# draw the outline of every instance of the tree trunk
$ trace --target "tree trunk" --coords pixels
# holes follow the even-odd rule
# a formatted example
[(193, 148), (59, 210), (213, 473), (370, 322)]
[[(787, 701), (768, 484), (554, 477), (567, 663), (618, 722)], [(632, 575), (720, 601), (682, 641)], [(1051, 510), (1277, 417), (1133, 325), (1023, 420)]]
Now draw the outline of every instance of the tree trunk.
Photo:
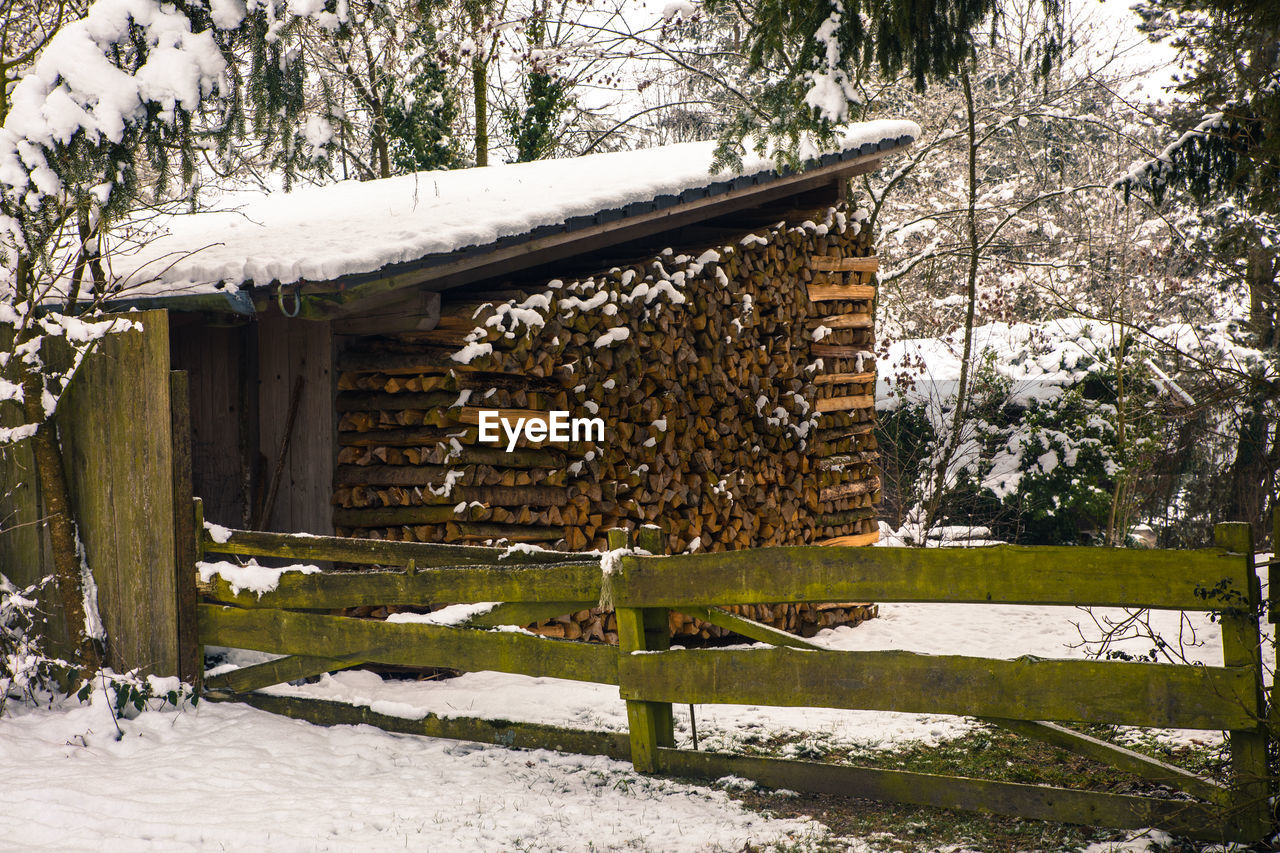
[(475, 157), (477, 166), (487, 166), (489, 142), (487, 126), (487, 57), (482, 46), (482, 38), (481, 25), (483, 21), (482, 7), (478, 4), (471, 9), (471, 21), (476, 43), (475, 51), (472, 57), (472, 76), (475, 122)]
[(947, 438), (943, 453), (935, 468), (932, 494), (928, 497), (922, 534), (926, 536), (937, 519), (946, 487), (946, 475), (960, 443), (962, 429), (967, 416), (969, 379), (971, 366), (976, 304), (976, 284), (981, 254), (979, 249), (977, 201), (977, 160), (978, 148), (975, 106), (968, 69), (961, 70), (961, 78), (966, 105), (968, 145), (968, 189), (967, 220), (969, 244), (966, 284), (966, 310), (961, 360), (950, 434)]
[(87, 628), (80, 560), (77, 551), (75, 526), (70, 505), (69, 492), (55, 426), (45, 415), (42, 398), (43, 384), (37, 372), (23, 362), (19, 367), (24, 396), (24, 414), (27, 422), (40, 424), (31, 439), (34, 459), (51, 541), (55, 584), (73, 643), (81, 678), (86, 680), (96, 673), (100, 665), (99, 652)]
[(475, 121), (475, 153), (477, 166), (487, 166), (489, 142), (487, 127), (487, 65), (478, 52), (472, 61), (472, 71), (474, 95)]

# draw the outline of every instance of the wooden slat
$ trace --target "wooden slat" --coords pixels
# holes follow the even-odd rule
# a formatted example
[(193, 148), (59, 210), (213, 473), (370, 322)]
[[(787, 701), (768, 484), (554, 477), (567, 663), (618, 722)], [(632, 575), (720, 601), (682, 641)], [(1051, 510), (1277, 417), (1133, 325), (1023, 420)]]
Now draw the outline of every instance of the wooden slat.
[(867, 361), (872, 361), (875, 357), (865, 346), (828, 344), (815, 343), (810, 345), (810, 354), (815, 357), (826, 357), (855, 358), (861, 355), (865, 355)]
[(822, 412), (845, 411), (874, 408), (875, 404), (874, 395), (856, 395), (825, 398), (819, 398), (816, 402), (817, 411)]
[(862, 547), (874, 544), (879, 541), (880, 535), (878, 531), (868, 533), (840, 536), (814, 542), (815, 545), (827, 547)]
[(245, 589), (233, 594), (227, 581), (216, 575), (206, 589), (206, 598), (247, 608), (330, 609), (359, 606), (450, 603), (573, 601), (597, 601), (600, 593), (600, 569), (598, 564), (575, 563), (556, 566), (458, 566), (419, 571), (413, 575), (397, 571), (351, 572), (282, 573), (275, 589), (258, 595)]
[(815, 385), (858, 384), (874, 382), (876, 378), (875, 372), (863, 372), (861, 373), (826, 373), (815, 376), (813, 380)]
[(1197, 775), (1185, 769), (1056, 724), (1039, 721), (985, 718), (984, 722), (1004, 728), (1021, 736), (1038, 740), (1073, 752), (1155, 782), (1176, 788), (1213, 803), (1223, 804), (1223, 797), (1227, 789), (1221, 785)]
[(873, 300), (876, 296), (876, 287), (871, 285), (853, 285), (823, 284), (809, 283), (807, 287), (808, 299), (813, 302), (845, 300)]
[(602, 755), (619, 760), (629, 759), (629, 741), (626, 733), (567, 729), (541, 724), (461, 717), (439, 717), (431, 713), (417, 720), (377, 713), (366, 707), (325, 700), (296, 698), (253, 693), (224, 692), (209, 695), (212, 700), (242, 702), (266, 711), (322, 725), (370, 725), (392, 732), (493, 744), (516, 749), (547, 749), (583, 755)]
[[(490, 407), (460, 407), (459, 412), (459, 420), (463, 423), (475, 425), (479, 425), (480, 413), (484, 411), (499, 411), (499, 419), (510, 421), (513, 427), (517, 419), (523, 418), (527, 421), (537, 421), (550, 424), (550, 416), (549, 412), (524, 409), (497, 409)], [(502, 442), (505, 447), (506, 441), (505, 437)], [(499, 431), (503, 430), (499, 425)]]
[(207, 530), (203, 532), (202, 547), (208, 553), (277, 557), (304, 561), (330, 561), (374, 565), (407, 565), (412, 560), (418, 568), (496, 564), (508, 566), (557, 564), (574, 561), (590, 562), (598, 567), (598, 560), (579, 553), (544, 550), (507, 552), (505, 548), (448, 544), (403, 542), (358, 538), (288, 534), (229, 529), (227, 541), (214, 542)]
[(658, 765), (661, 772), (716, 780), (729, 775), (754, 780), (768, 787), (936, 807), (1001, 813), (1036, 819), (1120, 828), (1156, 827), (1189, 837), (1212, 840), (1231, 839), (1249, 841), (1257, 839), (1230, 822), (1220, 809), (1191, 802), (929, 774), (791, 760), (758, 758), (670, 749), (658, 749)]
[(817, 271), (862, 272), (876, 272), (879, 268), (879, 261), (877, 256), (864, 257), (838, 258), (816, 255), (810, 257), (809, 262), (810, 269)]
[(205, 604), (199, 607), (200, 637), (203, 644), (258, 650), (279, 654), (332, 658), (359, 657), (370, 663), (423, 667), (446, 667), (468, 671), (496, 671), (610, 684), (617, 684), (617, 651), (601, 645), (552, 640), (521, 633), (482, 631), (417, 623), (391, 622), (288, 611), (244, 609)]
[(805, 649), (823, 650), (824, 647), (798, 636), (728, 612), (718, 607), (704, 607), (693, 605), (681, 605), (679, 611), (708, 623), (727, 629), (750, 639), (776, 646)]
[(861, 495), (873, 493), (881, 487), (881, 482), (878, 476), (870, 477), (825, 487), (820, 490), (818, 498), (822, 501), (835, 501)]
[(512, 625), (521, 626), (595, 607), (598, 601), (558, 601), (502, 603), (485, 613), (476, 616), (466, 622), (465, 627), (493, 627), (501, 625)]
[(811, 317), (811, 324), (815, 326), (821, 325), (833, 330), (844, 329), (865, 329), (874, 327), (874, 317), (869, 313), (845, 313), (845, 314)]
[(825, 707), (868, 710), (1204, 729), (1235, 729), (1251, 718), (1242, 703), (1253, 689), (1252, 673), (1246, 668), (1223, 668), (1102, 661), (1025, 658), (1006, 660), (947, 655), (927, 655), (898, 651), (813, 651), (784, 648), (754, 649), (681, 650), (619, 657), (618, 672), (623, 699), (691, 703)]
[[(405, 510), (409, 516), (413, 510), (446, 507), (450, 512), (439, 516), (440, 520), (450, 520), (454, 517), (453, 508), (460, 503), (479, 503), (489, 506), (537, 507), (563, 506), (568, 500), (567, 488), (560, 486), (536, 484), (519, 486), (486, 485), (474, 486), (455, 486), (445, 494), (436, 495), (424, 488), (420, 499), (421, 505), (335, 509), (335, 519), (341, 514), (350, 516), (374, 510)], [(415, 523), (410, 522), (387, 522), (386, 526), (402, 523)], [(337, 523), (360, 525), (359, 521)]]
[(800, 546), (660, 557), (625, 556), (611, 579), (615, 602), (638, 606), (676, 607), (687, 603), (710, 604), (708, 590), (721, 602), (741, 603), (852, 601), (926, 601), (1083, 606), (1127, 606), (1200, 611), (1218, 607), (1196, 592), (1235, 581), (1239, 573), (1223, 549), (1169, 551), (1105, 548), (1004, 546), (939, 549), (880, 547), (872, 549)]
[(212, 690), (228, 690), (238, 692), (247, 692), (273, 685), (349, 668), (360, 664), (358, 657), (339, 659), (299, 655), (293, 655), (209, 677), (205, 681), (205, 688)]

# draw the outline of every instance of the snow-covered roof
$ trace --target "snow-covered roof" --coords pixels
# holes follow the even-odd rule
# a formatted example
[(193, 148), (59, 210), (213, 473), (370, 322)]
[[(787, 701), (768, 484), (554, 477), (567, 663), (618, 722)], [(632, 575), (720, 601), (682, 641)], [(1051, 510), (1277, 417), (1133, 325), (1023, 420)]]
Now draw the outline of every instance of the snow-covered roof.
[[(775, 170), (773, 160), (748, 155), (740, 173), (711, 173), (713, 143), (685, 143), (650, 149), (450, 171), (426, 172), (367, 182), (352, 181), (285, 192), (240, 194), (224, 197), (217, 211), (177, 216), (165, 223), (165, 233), (129, 256), (115, 255), (112, 272), (131, 287), (129, 297), (237, 292), (246, 286), (328, 282), (467, 249), (526, 240), (636, 216), (748, 187), (787, 179), (796, 173)], [(808, 168), (823, 167), (880, 154), (908, 144), (920, 134), (914, 122), (881, 120), (848, 126), (836, 150), (811, 159)]]

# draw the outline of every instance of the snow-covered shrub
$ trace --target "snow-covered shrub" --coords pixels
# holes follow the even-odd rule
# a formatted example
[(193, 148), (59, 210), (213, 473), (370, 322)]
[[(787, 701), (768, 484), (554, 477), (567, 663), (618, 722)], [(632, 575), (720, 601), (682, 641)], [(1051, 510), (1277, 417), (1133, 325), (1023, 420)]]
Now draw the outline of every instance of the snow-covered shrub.
[(1007, 511), (1004, 526), (994, 519), (992, 525), (998, 538), (1009, 538), (1027, 544), (1075, 544), (1097, 539), (1108, 526), (1115, 485), (1115, 476), (1121, 465), (1114, 420), (1115, 406), (1086, 398), (1080, 386), (1047, 403), (1032, 403), (1007, 430), (1011, 433), (1007, 443), (1015, 446), (1019, 461), (1017, 487), (1003, 497), (1002, 505)]
[[(1124, 543), (1127, 530), (1154, 512), (1152, 473), (1156, 462), (1168, 456), (1162, 434), (1161, 389), (1150, 366), (1150, 353), (1106, 327), (1081, 321), (1062, 321), (1046, 324), (992, 324), (978, 329), (981, 346), (975, 360), (960, 437), (943, 482), (934, 526), (986, 527), (996, 539), (1027, 544)], [(919, 521), (938, 484), (937, 470), (953, 419), (954, 371), (947, 361), (953, 342), (946, 338), (910, 341), (893, 348), (888, 367), (902, 366), (908, 376), (880, 397), (878, 436), (885, 467), (885, 506), (891, 525), (899, 529), (908, 519)], [(923, 544), (929, 532), (905, 530), (901, 538)], [(1117, 352), (1123, 349), (1122, 376), (1117, 377)]]
[[(20, 588), (0, 572), (0, 717), (10, 700), (29, 705), (52, 705), (65, 698), (76, 681), (76, 666), (51, 653), (46, 631), (47, 619), (40, 609), (38, 595), (54, 579), (49, 576), (34, 584)], [(83, 683), (74, 695), (81, 702), (102, 700), (108, 703), (115, 718), (131, 719), (145, 709), (160, 710), (167, 706), (179, 708), (188, 702), (194, 706), (198, 700), (190, 686), (173, 677), (142, 676), (137, 671), (121, 674), (103, 668), (96, 677)]]
[(73, 669), (66, 661), (50, 656), (45, 649), (45, 639), (41, 629), (45, 619), (38, 606), (37, 596), (42, 587), (52, 581), (52, 576), (26, 587), (18, 587), (0, 572), (0, 716), (10, 699), (31, 704), (50, 702), (64, 691), (61, 686), (69, 684)]

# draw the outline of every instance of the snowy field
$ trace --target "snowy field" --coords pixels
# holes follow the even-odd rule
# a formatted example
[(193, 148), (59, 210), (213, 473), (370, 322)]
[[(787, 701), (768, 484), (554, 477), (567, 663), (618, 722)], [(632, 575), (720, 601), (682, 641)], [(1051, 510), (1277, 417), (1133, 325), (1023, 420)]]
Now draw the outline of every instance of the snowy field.
[[(531, 752), (387, 733), (366, 726), (323, 728), (233, 704), (201, 703), (197, 709), (146, 713), (122, 723), (123, 739), (102, 702), (52, 711), (21, 711), (0, 721), (0, 850), (614, 850), (693, 851), (804, 846), (827, 833), (819, 822), (770, 819), (746, 810), (715, 788), (639, 776), (626, 763), (540, 751)], [(384, 681), (368, 673), (348, 671), (305, 686), (280, 686), (274, 692), (348, 701), (405, 717), (439, 714), (506, 718), (612, 730), (625, 728), (625, 710), (613, 687), (481, 672), (442, 682)], [(889, 604), (868, 624), (822, 632), (817, 639), (831, 648), (907, 650), (1013, 658), (1027, 653), (1056, 658), (1083, 656), (1075, 623), (1090, 624), (1087, 615), (1074, 608)], [(966, 733), (976, 722), (953, 717), (808, 709), (697, 706), (701, 748), (731, 748), (745, 739), (778, 733), (889, 750), (914, 742), (934, 743)], [(1180, 625), (1179, 614), (1156, 614), (1156, 627), (1168, 637), (1188, 628), (1196, 631), (1196, 659), (1221, 664), (1218, 627), (1198, 616)], [(677, 705), (677, 737), (688, 746), (688, 708)], [(1205, 732), (1169, 732), (1167, 737), (1205, 739)], [(863, 840), (845, 839), (848, 849), (867, 850)]]

